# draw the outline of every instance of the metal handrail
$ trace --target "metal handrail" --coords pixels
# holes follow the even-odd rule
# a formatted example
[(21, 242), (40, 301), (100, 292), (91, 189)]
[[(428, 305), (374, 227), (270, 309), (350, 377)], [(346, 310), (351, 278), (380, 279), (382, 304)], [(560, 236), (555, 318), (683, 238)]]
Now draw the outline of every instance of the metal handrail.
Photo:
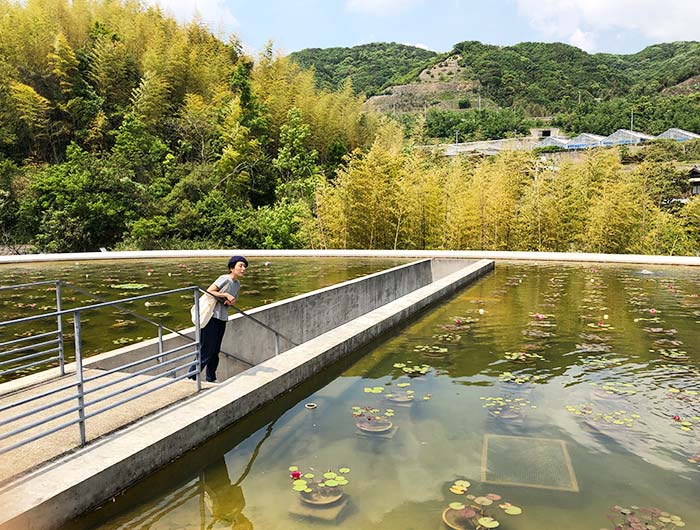
[[(38, 286), (39, 285), (55, 285), (57, 314), (56, 317), (56, 330), (0, 343), (0, 348), (23, 342), (27, 342), (52, 335), (56, 335), (57, 348), (46, 350), (40, 355), (23, 356), (18, 358), (13, 356), (10, 360), (0, 363), (0, 366), (12, 365), (22, 361), (48, 354), (56, 351), (58, 355), (45, 358), (40, 361), (29, 363), (12, 368), (0, 371), (0, 376), (3, 376), (38, 366), (57, 361), (61, 375), (65, 375), (65, 357), (63, 337), (63, 327), (62, 316), (59, 312), (62, 310), (61, 293), (62, 280), (52, 280), (48, 281), (41, 281), (8, 286), (0, 286), (0, 291)], [(22, 351), (32, 350), (47, 343), (42, 344), (36, 344), (0, 352), (0, 357), (12, 355)], [(0, 326), (9, 325), (9, 322), (0, 322)], [(37, 318), (48, 318), (42, 315)]]
[[(59, 344), (54, 350), (60, 350), (61, 369), (63, 374), (63, 344), (62, 317), (71, 314), (74, 320), (76, 381), (72, 383), (0, 407), (2, 412), (68, 391), (71, 395), (58, 397), (52, 401), (0, 421), (0, 425), (12, 424), (38, 413), (72, 401), (77, 401), (76, 405), (29, 423), (22, 424), (0, 435), (1, 441), (34, 429), (70, 414), (79, 413), (77, 417), (18, 441), (0, 449), (2, 454), (43, 437), (76, 424), (79, 426), (81, 445), (86, 443), (85, 420), (165, 387), (192, 375), (196, 381), (197, 392), (201, 390), (201, 364), (200, 327), (197, 319), (194, 338), (175, 332), (188, 340), (187, 344), (164, 351), (162, 325), (122, 307), (124, 303), (184, 292), (193, 293), (196, 317), (199, 313), (199, 287), (188, 287), (132, 297), (117, 301), (108, 301), (72, 309), (62, 310), (60, 302), (60, 290), (62, 282), (37, 282), (30, 284), (22, 284), (21, 287), (55, 283), (59, 299), (55, 312), (0, 322), (0, 327), (57, 317), (58, 330), (25, 338), (29, 340), (48, 337), (57, 334), (58, 338), (38, 344), (23, 346), (2, 353), (8, 355), (51, 344)], [(109, 370), (96, 376), (84, 377), (83, 370), (81, 327), (81, 314), (86, 311), (115, 306), (158, 326), (158, 354)], [(85, 388), (85, 384), (100, 378), (157, 359), (158, 363), (92, 388)], [(96, 410), (86, 411), (86, 408), (119, 395), (150, 384), (156, 381), (165, 381)], [(131, 380), (159, 368), (161, 373), (146, 377), (135, 383), (95, 397), (96, 392)], [(10, 363), (44, 355), (49, 352), (40, 352), (15, 358)], [(54, 357), (3, 372), (7, 373), (54, 360)], [(163, 361), (162, 358), (188, 349), (194, 350)], [(24, 342), (24, 339), (5, 342), (4, 347)], [(85, 396), (94, 395), (92, 400), (86, 401)], [(173, 366), (163, 372), (163, 366)], [(0, 288), (5, 290), (19, 286)]]
[[(245, 317), (253, 321), (259, 325), (267, 329), (275, 334), (275, 356), (279, 355), (280, 349), (279, 338), (281, 337), (294, 346), (300, 346), (298, 344), (287, 337), (278, 331), (257, 319), (246, 313), (242, 310), (233, 304), (228, 305)], [(214, 298), (221, 303), (220, 299), (209, 291), (199, 288), (200, 292), (204, 293)]]
[[(67, 315), (73, 315), (75, 354), (75, 382), (0, 407), (1, 412), (67, 391), (71, 395), (58, 397), (50, 402), (0, 421), (0, 425), (15, 424), (20, 420), (69, 402), (77, 400), (76, 405), (12, 429), (0, 435), (0, 440), (4, 440), (77, 412), (77, 417), (0, 449), (1, 454), (73, 425), (79, 426), (81, 446), (86, 443), (86, 420), (191, 376), (195, 377), (198, 393), (201, 389), (201, 330), (199, 320), (199, 293), (204, 292), (220, 301), (215, 295), (196, 286), (168, 290), (156, 293), (135, 296), (116, 301), (104, 301), (73, 309), (62, 309), (61, 304), (61, 280), (0, 287), (0, 290), (39, 285), (56, 284), (57, 309), (53, 312), (0, 322), (0, 328), (47, 319), (57, 318), (57, 330), (2, 343), (0, 347), (46, 338), (56, 335), (56, 339), (22, 346), (0, 353), (5, 356), (35, 349), (42, 346), (57, 344), (56, 348), (15, 358), (10, 361), (0, 362), (0, 366), (10, 363), (32, 359), (57, 351), (59, 355), (8, 370), (1, 373), (10, 373), (56, 360), (60, 362), (61, 374), (64, 375), (64, 359), (62, 318)], [(116, 307), (158, 327), (158, 353), (88, 377), (83, 373), (81, 326), (81, 313), (105, 307)], [(168, 328), (125, 307), (123, 304), (183, 292), (192, 292), (194, 300), (194, 315), (195, 329), (194, 338)], [(230, 305), (240, 314), (275, 334), (275, 355), (280, 354), (280, 337), (296, 347), (298, 344), (270, 326), (243, 311), (235, 305)], [(159, 362), (91, 388), (85, 388), (85, 384), (115, 373), (124, 371), (155, 360)], [(163, 344), (163, 328), (186, 339), (187, 343), (164, 351)], [(94, 410), (87, 409), (126, 392), (151, 384), (156, 381), (164, 382)], [(142, 380), (123, 387), (116, 386), (144, 375)], [(163, 361), (164, 357), (179, 353), (190, 348), (194, 350)], [(109, 391), (104, 395), (94, 395), (99, 391), (115, 386), (115, 390)], [(91, 296), (95, 296), (79, 288), (65, 284), (78, 291)], [(156, 369), (161, 371), (155, 375), (145, 375)], [(235, 356), (222, 351), (231, 358)]]

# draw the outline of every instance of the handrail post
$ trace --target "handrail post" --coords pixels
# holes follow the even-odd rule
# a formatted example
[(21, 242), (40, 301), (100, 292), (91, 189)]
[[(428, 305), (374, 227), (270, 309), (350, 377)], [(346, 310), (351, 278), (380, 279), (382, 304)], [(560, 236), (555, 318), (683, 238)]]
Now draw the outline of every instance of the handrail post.
[(65, 375), (65, 362), (64, 345), (63, 328), (61, 310), (62, 312), (62, 301), (61, 280), (56, 280), (56, 290), (57, 320), (57, 328), (59, 355), (59, 366), (61, 375)]
[(199, 295), (199, 287), (193, 287), (195, 315), (195, 333), (196, 355), (196, 378), (197, 392), (201, 392), (201, 339), (200, 318)]
[(158, 323), (158, 350), (159, 356), (157, 360), (159, 364), (163, 362), (162, 353), (163, 355), (163, 328), (162, 323)]
[(86, 445), (85, 415), (84, 396), (84, 379), (82, 362), (81, 339), (81, 332), (80, 311), (75, 311), (74, 316), (75, 348), (75, 358), (77, 382), (78, 400), (79, 409), (78, 413), (80, 420), (78, 424), (80, 432), (81, 445)]
[(278, 356), (280, 352), (280, 338), (279, 334), (275, 332), (275, 356)]

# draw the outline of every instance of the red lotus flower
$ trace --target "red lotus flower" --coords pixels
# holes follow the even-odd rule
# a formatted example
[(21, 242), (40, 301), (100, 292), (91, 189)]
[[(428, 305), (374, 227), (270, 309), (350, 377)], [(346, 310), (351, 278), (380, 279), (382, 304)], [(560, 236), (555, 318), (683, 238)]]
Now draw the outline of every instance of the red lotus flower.
[(679, 415), (674, 415), (673, 417), (674, 421), (680, 421), (681, 419)]
[(650, 309), (650, 314), (652, 314), (652, 315), (656, 313), (656, 310), (653, 308)]
[(297, 480), (300, 479), (301, 475), (301, 472), (299, 471), (294, 471), (291, 473), (291, 477), (293, 480)]

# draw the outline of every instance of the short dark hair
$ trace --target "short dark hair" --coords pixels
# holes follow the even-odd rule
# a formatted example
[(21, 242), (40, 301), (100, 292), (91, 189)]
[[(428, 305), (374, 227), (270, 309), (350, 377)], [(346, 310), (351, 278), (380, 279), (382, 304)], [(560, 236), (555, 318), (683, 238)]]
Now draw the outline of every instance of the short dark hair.
[(248, 262), (246, 258), (242, 256), (237, 255), (230, 258), (228, 262), (228, 266), (229, 270), (235, 267), (236, 263), (239, 262), (243, 262), (247, 268), (248, 266)]

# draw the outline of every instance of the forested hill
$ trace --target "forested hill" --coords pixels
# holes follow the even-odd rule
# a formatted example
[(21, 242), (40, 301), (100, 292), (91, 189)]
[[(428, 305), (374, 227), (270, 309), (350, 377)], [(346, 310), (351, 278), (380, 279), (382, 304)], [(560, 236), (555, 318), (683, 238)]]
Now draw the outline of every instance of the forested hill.
[(314, 66), (317, 79), (323, 86), (338, 87), (349, 77), (356, 91), (374, 95), (380, 88), (403, 83), (419, 83), (421, 70), (431, 68), (449, 56), (458, 55), (462, 70), (452, 77), (443, 76), (440, 81), (460, 80), (473, 82), (483, 95), (502, 107), (514, 107), (535, 116), (570, 110), (572, 103), (607, 100), (632, 93), (650, 95), (657, 94), (700, 74), (700, 42), (679, 42), (654, 45), (632, 55), (591, 54), (572, 46), (559, 43), (522, 43), (512, 46), (493, 46), (474, 41), (457, 43), (448, 54), (440, 54), (398, 44), (374, 44), (349, 48), (309, 49), (291, 54), (292, 58), (304, 66)]
[(412, 46), (394, 43), (374, 43), (348, 48), (341, 47), (321, 49), (317, 48), (307, 49), (292, 53), (290, 57), (304, 67), (311, 67), (315, 69), (316, 80), (320, 87), (331, 90), (340, 88), (347, 79), (351, 80), (353, 88), (370, 96), (378, 93), (387, 86), (401, 83), (405, 79), (415, 78), (419, 72), (439, 56), (436, 52)]

